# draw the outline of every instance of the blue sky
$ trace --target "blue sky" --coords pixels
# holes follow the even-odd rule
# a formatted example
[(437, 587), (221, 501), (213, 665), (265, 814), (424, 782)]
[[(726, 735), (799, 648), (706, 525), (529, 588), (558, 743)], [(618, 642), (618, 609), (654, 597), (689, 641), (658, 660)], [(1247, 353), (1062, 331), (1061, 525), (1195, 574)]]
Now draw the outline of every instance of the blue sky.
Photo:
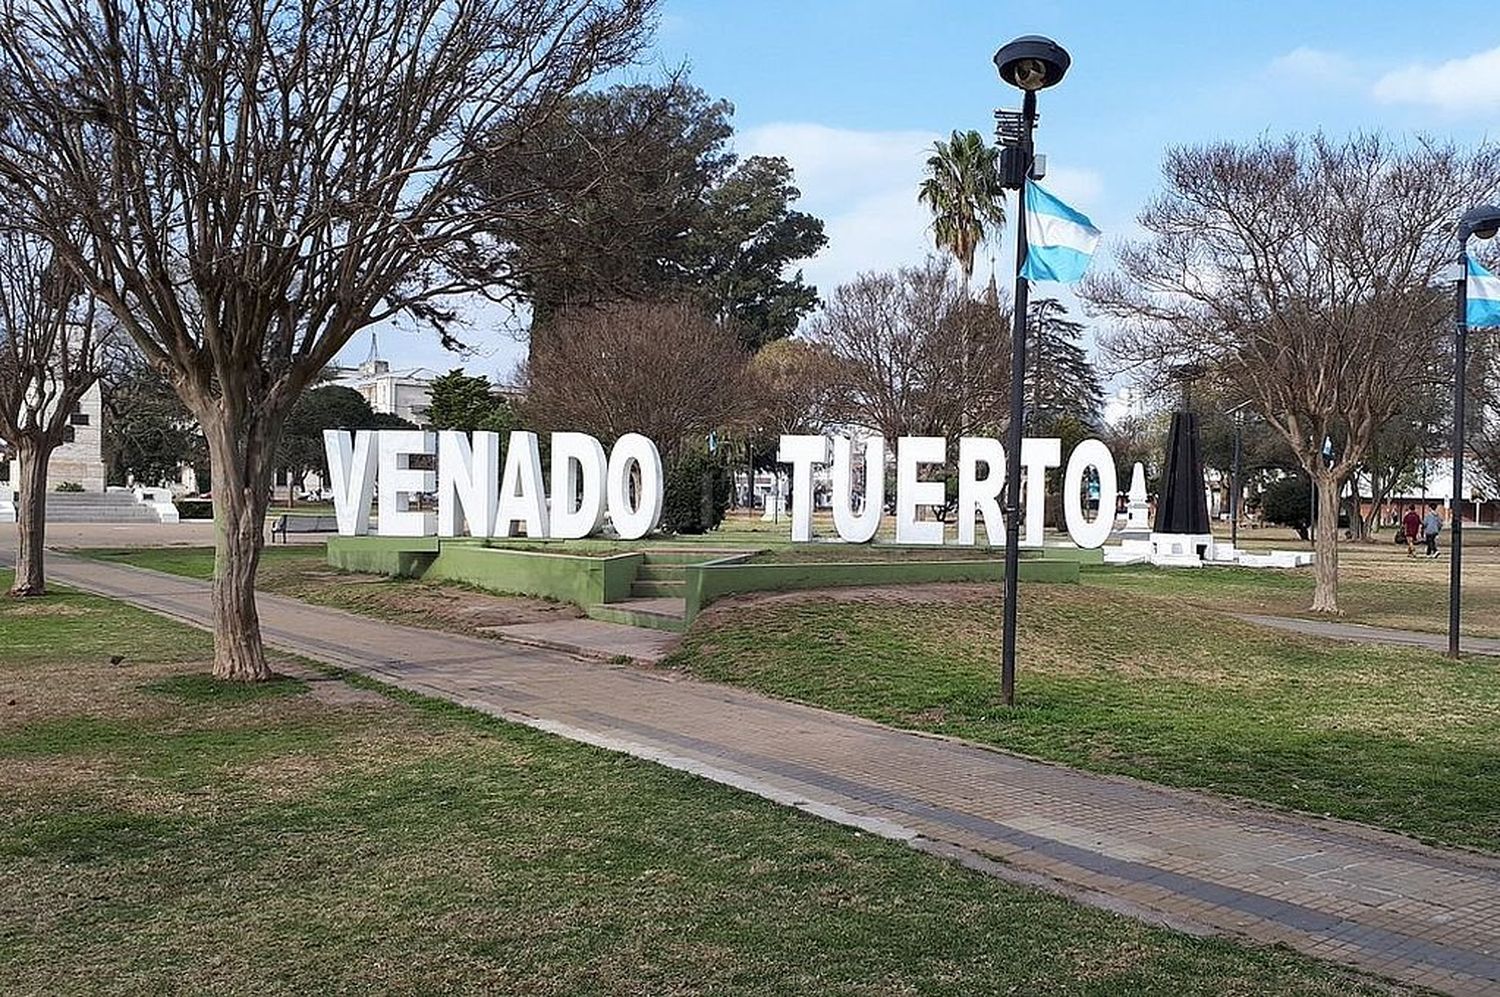
[[(1018, 34), (1046, 33), (1070, 50), (1074, 64), (1063, 84), (1042, 94), (1038, 149), (1049, 156), (1049, 187), (1093, 218), (1109, 237), (1129, 234), (1135, 213), (1156, 188), (1162, 151), (1169, 146), (1321, 129), (1336, 134), (1375, 128), (1397, 135), (1419, 131), (1468, 143), (1500, 138), (1500, 4), (1432, 2), (1052, 2), (1022, 3), (964, 0), (665, 0), (655, 50), (640, 76), (686, 63), (697, 86), (734, 102), (740, 153), (785, 155), (797, 170), (803, 207), (826, 220), (831, 244), (805, 271), (825, 293), (860, 271), (916, 261), (929, 249), (929, 233), (914, 196), (930, 141), (956, 128), (991, 131), (994, 108), (1019, 106), (1017, 92), (999, 82), (990, 60), (996, 47)], [(459, 366), (503, 379), (524, 353), (524, 344), (486, 315), (468, 333), (478, 352), (465, 360), (443, 352), (429, 334), (382, 332), (381, 351), (396, 365)], [(994, 252), (1003, 284), (1011, 262), (1003, 245)], [(363, 334), (344, 353), (357, 361), (369, 347)], [(978, 271), (988, 276), (988, 249)]]

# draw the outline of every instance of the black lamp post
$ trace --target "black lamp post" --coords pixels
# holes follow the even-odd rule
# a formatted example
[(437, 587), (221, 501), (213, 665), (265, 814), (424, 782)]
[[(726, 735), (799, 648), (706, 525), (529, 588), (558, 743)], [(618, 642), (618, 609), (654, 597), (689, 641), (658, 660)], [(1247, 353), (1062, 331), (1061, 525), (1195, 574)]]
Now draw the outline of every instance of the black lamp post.
[(1022, 273), (1027, 253), (1024, 185), (1034, 166), (1033, 132), (1036, 120), (1036, 92), (1060, 82), (1070, 65), (1070, 56), (1060, 45), (1042, 36), (1028, 35), (1016, 39), (999, 49), (993, 58), (1001, 79), (1024, 92), (1019, 128), (1004, 137), (1004, 186), (1019, 191), (1016, 223), (1016, 268), (1011, 375), (1010, 419), (1007, 436), (1006, 503), (1005, 507), (1006, 537), (1002, 643), (1002, 698), (1007, 707), (1014, 704), (1019, 551), (1021, 451), (1023, 429), (1028, 296), (1028, 284)]
[(1469, 209), (1461, 218), (1457, 232), (1459, 247), (1457, 258), (1459, 269), (1455, 295), (1454, 347), (1454, 407), (1452, 491), (1450, 506), (1452, 525), (1448, 635), (1448, 657), (1459, 658), (1460, 642), (1462, 540), (1462, 506), (1463, 454), (1465, 443), (1465, 389), (1467, 350), (1467, 304), (1468, 260), (1467, 243), (1470, 237), (1493, 238), (1500, 229), (1500, 206), (1485, 205)]
[(1245, 410), (1252, 402), (1246, 401), (1228, 410), (1228, 414), (1234, 419), (1234, 435), (1232, 465), (1232, 479), (1230, 503), (1231, 533), (1231, 546), (1237, 549), (1238, 541), (1238, 530), (1242, 500), (1241, 468), (1242, 448), (1242, 438), (1245, 415)]

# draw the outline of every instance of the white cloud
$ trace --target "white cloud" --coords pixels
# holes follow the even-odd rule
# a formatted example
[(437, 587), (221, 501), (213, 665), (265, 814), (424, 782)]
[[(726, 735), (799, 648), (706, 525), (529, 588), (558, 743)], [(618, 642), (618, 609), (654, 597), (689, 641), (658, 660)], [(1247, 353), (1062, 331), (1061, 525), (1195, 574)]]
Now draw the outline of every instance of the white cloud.
[(1500, 109), (1500, 46), (1462, 58), (1449, 60), (1436, 65), (1417, 63), (1387, 73), (1374, 83), (1372, 93), (1377, 99), (1390, 103), (1406, 103), (1424, 105), (1451, 113), (1481, 112)]
[(1266, 75), (1277, 83), (1315, 83), (1324, 85), (1353, 83), (1358, 75), (1354, 61), (1343, 54), (1304, 46), (1283, 54), (1271, 60), (1266, 69)]
[[(915, 198), (933, 142), (943, 137), (934, 131), (865, 131), (833, 128), (813, 123), (777, 123), (746, 130), (736, 141), (740, 155), (779, 155), (791, 162), (802, 197), (798, 207), (823, 219), (829, 243), (821, 253), (803, 266), (806, 277), (825, 297), (859, 273), (911, 264), (934, 252), (930, 228), (930, 214)], [(1097, 172), (1076, 167), (1050, 166), (1045, 184), (1058, 196), (1086, 212), (1100, 206), (1104, 183)], [(994, 253), (998, 272), (1008, 273), (1008, 238), (1005, 246), (984, 247), (976, 264), (976, 280), (987, 279), (989, 254)]]
[(797, 206), (823, 219), (829, 243), (816, 257), (802, 265), (806, 277), (826, 297), (838, 286), (864, 271), (890, 268), (918, 261), (932, 249), (927, 211), (915, 199), (924, 164), (938, 133), (919, 131), (866, 131), (839, 129), (813, 123), (776, 123), (746, 130), (735, 142), (741, 156), (760, 155), (784, 156), (794, 168), (796, 184), (803, 194)]

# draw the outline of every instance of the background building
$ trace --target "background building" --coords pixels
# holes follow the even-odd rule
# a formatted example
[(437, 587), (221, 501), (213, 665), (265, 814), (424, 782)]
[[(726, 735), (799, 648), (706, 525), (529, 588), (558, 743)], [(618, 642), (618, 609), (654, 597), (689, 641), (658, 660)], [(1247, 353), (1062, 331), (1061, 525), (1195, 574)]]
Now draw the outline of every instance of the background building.
[(375, 412), (397, 416), (423, 428), (429, 426), (428, 410), (431, 399), (430, 385), (438, 373), (423, 367), (392, 370), (388, 361), (379, 357), (377, 338), (372, 334), (370, 351), (366, 359), (356, 367), (337, 367), (329, 369), (334, 376), (331, 383), (356, 390), (365, 398)]

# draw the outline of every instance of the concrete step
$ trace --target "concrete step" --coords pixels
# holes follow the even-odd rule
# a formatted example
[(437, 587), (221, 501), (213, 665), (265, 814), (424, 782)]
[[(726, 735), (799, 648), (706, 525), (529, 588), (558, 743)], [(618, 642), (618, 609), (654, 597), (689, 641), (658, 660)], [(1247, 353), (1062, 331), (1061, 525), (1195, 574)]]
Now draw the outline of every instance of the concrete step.
[(675, 580), (655, 580), (639, 578), (632, 583), (632, 595), (639, 598), (654, 598), (661, 597), (683, 599), (685, 591), (685, 581), (681, 579)]
[(695, 552), (647, 550), (643, 554), (643, 566), (675, 566), (679, 567), (712, 559), (712, 557)]
[(685, 565), (675, 564), (657, 564), (643, 563), (638, 570), (637, 579), (644, 581), (663, 581), (667, 582), (684, 580), (685, 574)]
[(150, 508), (137, 502), (133, 494), (128, 492), (49, 492), (46, 501), (46, 518), (48, 522), (65, 523), (96, 522), (158, 522), (158, 517)]
[(675, 632), (681, 632), (686, 629), (684, 600), (665, 598), (633, 598), (618, 602), (587, 607), (586, 613), (592, 619), (638, 627)]
[(703, 563), (719, 559), (735, 553), (742, 553), (743, 549), (708, 548), (702, 547), (669, 547), (649, 549), (643, 552), (644, 565), (682, 565)]
[(143, 509), (142, 513), (126, 515), (93, 515), (74, 512), (55, 514), (49, 510), (46, 516), (46, 522), (54, 523), (159, 523), (158, 517)]

